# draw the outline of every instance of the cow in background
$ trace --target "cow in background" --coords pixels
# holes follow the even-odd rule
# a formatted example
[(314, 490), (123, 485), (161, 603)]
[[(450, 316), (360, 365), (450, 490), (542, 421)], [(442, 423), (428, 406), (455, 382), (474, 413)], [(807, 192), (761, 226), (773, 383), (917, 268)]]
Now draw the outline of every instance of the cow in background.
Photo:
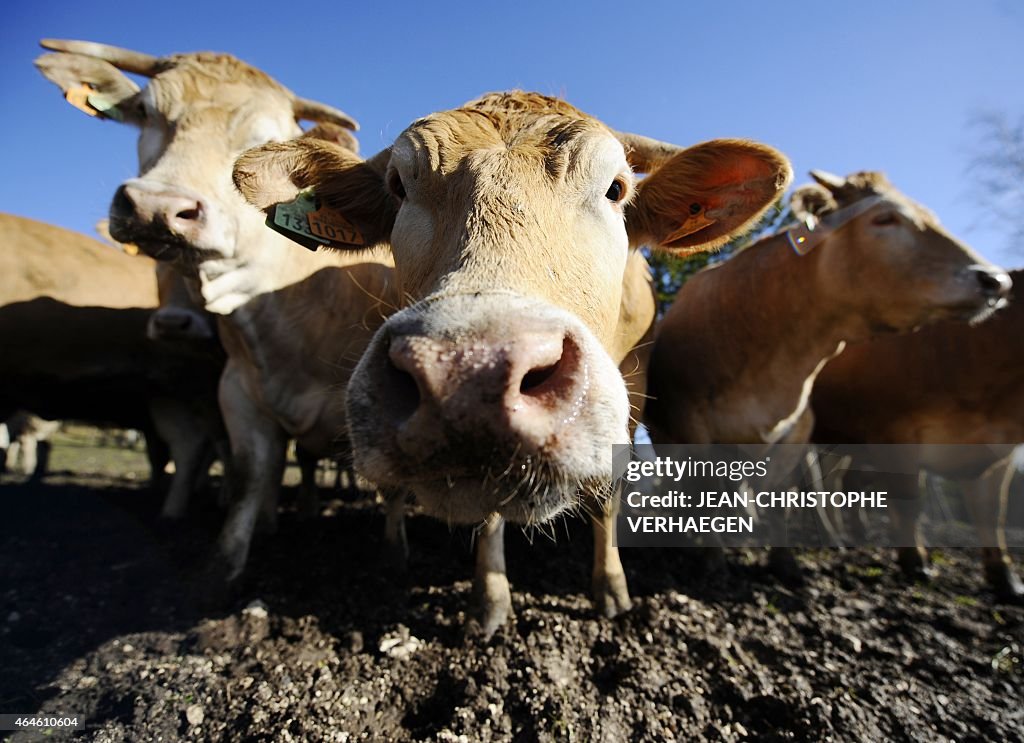
[(18, 411), (1, 423), (0, 440), (0, 474), (11, 468), (36, 480), (41, 479), (47, 472), (51, 445), (49, 440), (57, 431), (60, 425), (59, 421), (48, 421), (26, 411)]
[[(814, 421), (809, 398), (822, 368), (847, 345), (885, 333), (906, 332), (938, 319), (978, 319), (1004, 303), (1012, 282), (1008, 275), (944, 231), (933, 214), (895, 189), (880, 172), (860, 172), (844, 178), (813, 170), (814, 183), (796, 190), (791, 200), (793, 213), (806, 227), (760, 240), (724, 263), (699, 272), (683, 286), (658, 329), (650, 363), (646, 420), (653, 444), (744, 444), (759, 459), (776, 444), (809, 443)], [(790, 549), (772, 549), (771, 566), (784, 578), (797, 583), (800, 573)], [(773, 456), (773, 472), (789, 474), (799, 462), (788, 465)], [(776, 544), (784, 541), (784, 526), (777, 518), (773, 523)]]
[[(1008, 307), (981, 323), (939, 322), (909, 336), (886, 337), (850, 346), (823, 368), (810, 399), (815, 421), (813, 440), (823, 444), (899, 444), (900, 460), (889, 469), (906, 474), (848, 472), (843, 482), (846, 487), (876, 486), (892, 491), (917, 492), (919, 469), (953, 480), (960, 486), (979, 537), (985, 576), (1000, 600), (1024, 601), (1024, 586), (1006, 550), (1004, 527), (1009, 485), (1015, 471), (1012, 450), (1024, 437), (1024, 271), (1012, 271), (1013, 288)], [(893, 499), (887, 511), (893, 520), (900, 567), (913, 578), (926, 577), (928, 559), (919, 528), (922, 504), (920, 499)]]
[[(42, 46), (56, 51), (35, 61), (40, 71), (63, 90), (68, 101), (92, 116), (124, 122), (139, 127), (139, 177), (127, 181), (114, 193), (109, 218), (111, 235), (178, 269), (206, 311), (216, 314), (228, 361), (219, 386), (220, 404), (229, 435), (239, 492), (218, 540), (228, 578), (238, 577), (244, 567), (258, 517), (273, 529), (289, 437), (302, 450), (306, 487), (315, 487), (311, 466), (317, 457), (331, 457), (348, 452), (346, 414), (339, 394), (376, 328), (399, 301), (387, 250), (348, 253), (302, 250), (289, 239), (266, 228), (264, 215), (245, 202), (231, 183), (232, 163), (248, 147), (301, 135), (300, 120), (320, 123), (308, 137), (329, 138), (354, 156), (356, 121), (334, 108), (298, 97), (262, 72), (224, 53), (180, 54), (162, 58), (90, 42), (46, 40)], [(393, 560), (403, 561), (405, 549), (400, 515), (404, 492), (391, 499), (388, 534)], [(119, 70), (149, 78), (143, 90)]]
[[(179, 348), (150, 340), (146, 335), (158, 312), (159, 297), (154, 261), (143, 257), (131, 257), (77, 233), (21, 217), (0, 213), (0, 275), (4, 276), (0, 296), (0, 420), (22, 409), (48, 419), (75, 419), (103, 426), (138, 429), (145, 433), (154, 480), (159, 481), (170, 454), (177, 466), (169, 492), (186, 500), (203, 458), (195, 454), (217, 427), (190, 412), (203, 406), (217, 414), (213, 392), (221, 363), (215, 358), (183, 354)], [(180, 516), (171, 499), (165, 502), (165, 516)]]

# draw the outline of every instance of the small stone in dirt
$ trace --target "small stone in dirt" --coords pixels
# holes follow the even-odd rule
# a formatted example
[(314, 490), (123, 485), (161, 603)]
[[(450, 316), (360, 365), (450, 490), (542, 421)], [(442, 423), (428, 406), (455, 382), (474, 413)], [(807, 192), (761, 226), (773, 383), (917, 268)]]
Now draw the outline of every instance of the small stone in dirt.
[(20, 612), (13, 611), (8, 614), (7, 620), (9, 623), (13, 623), (18, 622), (21, 618)]
[(354, 631), (347, 634), (349, 650), (353, 653), (361, 653), (364, 648), (364, 639), (362, 633), (358, 631)]
[(857, 637), (851, 634), (845, 634), (842, 636), (851, 651), (857, 654), (861, 652), (863, 645), (862, 641)]
[(256, 599), (248, 604), (242, 612), (247, 618), (262, 620), (268, 619), (268, 612), (266, 604), (260, 600)]
[(188, 707), (185, 712), (186, 719), (190, 725), (195, 726), (201, 725), (204, 719), (204, 711), (202, 707), (194, 704)]
[(380, 651), (393, 658), (400, 659), (404, 659), (409, 657), (420, 648), (422, 643), (419, 639), (411, 636), (402, 637), (403, 633), (396, 635), (389, 635), (381, 639), (379, 647)]

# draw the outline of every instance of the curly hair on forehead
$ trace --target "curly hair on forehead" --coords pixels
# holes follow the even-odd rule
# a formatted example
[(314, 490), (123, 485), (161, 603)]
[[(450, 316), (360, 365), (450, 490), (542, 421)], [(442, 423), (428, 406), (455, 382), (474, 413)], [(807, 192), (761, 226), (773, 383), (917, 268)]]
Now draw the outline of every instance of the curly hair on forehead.
[(513, 91), (488, 93), (460, 107), (457, 111), (482, 115), (488, 120), (501, 137), (507, 141), (526, 128), (542, 121), (551, 128), (546, 134), (556, 146), (585, 131), (604, 127), (597, 119), (581, 111), (564, 100), (542, 94), (517, 90)]
[(880, 171), (860, 171), (847, 176), (846, 181), (846, 186), (843, 190), (848, 189), (855, 192), (879, 192), (891, 189), (892, 185), (885, 174)]
[(286, 93), (291, 92), (266, 73), (227, 53), (209, 52), (197, 52), (176, 54), (160, 59), (158, 63), (159, 74), (173, 69), (185, 71), (208, 78), (218, 82), (236, 82), (259, 86), (267, 86)]

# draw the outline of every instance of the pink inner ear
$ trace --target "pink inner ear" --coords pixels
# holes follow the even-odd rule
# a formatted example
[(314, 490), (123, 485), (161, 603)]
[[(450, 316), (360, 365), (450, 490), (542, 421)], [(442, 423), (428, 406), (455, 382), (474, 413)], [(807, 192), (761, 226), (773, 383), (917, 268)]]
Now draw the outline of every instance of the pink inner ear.
[(731, 156), (723, 159), (722, 164), (708, 172), (702, 186), (710, 189), (742, 183), (747, 181), (761, 179), (771, 174), (772, 168), (770, 164), (758, 158), (739, 156)]

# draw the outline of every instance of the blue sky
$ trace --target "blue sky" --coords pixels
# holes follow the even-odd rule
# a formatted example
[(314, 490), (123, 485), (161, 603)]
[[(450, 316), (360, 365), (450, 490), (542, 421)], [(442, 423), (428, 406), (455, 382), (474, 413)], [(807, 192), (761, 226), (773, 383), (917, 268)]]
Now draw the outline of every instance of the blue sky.
[(1010, 0), (904, 2), (867, 0), (854, 3), (804, 2), (518, 2), (203, 2), (26, 2), (7, 2), (0, 37), (3, 162), (0, 209), (91, 233), (119, 182), (135, 173), (135, 134), (128, 126), (92, 120), (70, 107), (32, 65), (40, 37), (79, 38), (125, 46), (152, 54), (205, 50), (227, 51), (265, 70), (297, 93), (336, 105), (361, 121), (361, 149), (367, 156), (387, 145), (413, 118), (458, 104), (489, 90), (520, 88), (560, 95), (613, 126), (684, 144), (721, 136), (751, 137), (776, 146), (791, 158), (800, 183), (812, 167), (843, 174), (860, 169), (884, 169), (898, 188), (934, 209), (950, 230), (1004, 265), (1024, 265), (1024, 247), (1008, 245), (1009, 229), (985, 219), (972, 193), (968, 167), (978, 136), (968, 125), (972, 116), (986, 110), (1024, 113), (1024, 6)]

